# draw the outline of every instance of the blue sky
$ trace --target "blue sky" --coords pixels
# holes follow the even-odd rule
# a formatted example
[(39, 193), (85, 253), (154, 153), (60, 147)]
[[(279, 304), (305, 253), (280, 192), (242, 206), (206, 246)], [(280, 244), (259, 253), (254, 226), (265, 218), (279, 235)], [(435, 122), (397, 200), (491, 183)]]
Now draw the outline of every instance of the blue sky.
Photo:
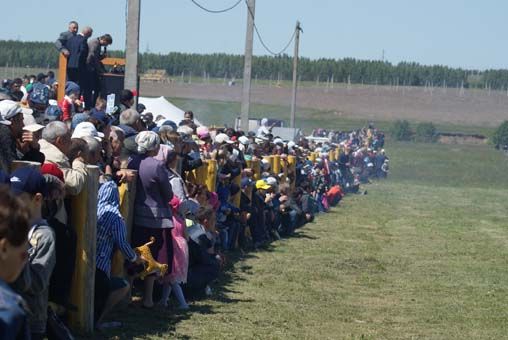
[[(280, 50), (292, 35), (296, 20), (300, 20), (304, 31), (301, 38), (300, 55), (312, 58), (338, 58), (351, 57), (363, 59), (380, 59), (384, 49), (386, 59), (392, 62), (413, 61), (425, 64), (438, 64), (468, 68), (508, 68), (508, 53), (506, 17), (508, 10), (508, 1), (494, 0), (429, 0), (423, 1), (405, 0), (256, 0), (256, 23), (265, 41), (272, 50)], [(206, 53), (221, 52), (243, 54), (244, 49), (247, 11), (244, 3), (224, 14), (208, 14), (197, 7), (189, 0), (142, 0), (140, 50), (165, 53), (173, 51)], [(114, 39), (113, 49), (123, 49), (125, 45), (125, 16), (126, 0), (87, 0), (83, 1), (55, 0), (23, 0), (19, 5), (9, 6), (9, 14), (3, 13), (1, 20), (0, 39), (16, 39), (34, 41), (52, 41), (65, 29), (69, 20), (75, 19), (82, 25), (91, 25), (95, 34), (110, 33)], [(195, 0), (208, 8), (219, 9), (230, 6), (237, 0)], [(255, 55), (267, 54), (255, 37), (254, 50)], [(288, 50), (289, 55), (293, 50), (292, 45)]]

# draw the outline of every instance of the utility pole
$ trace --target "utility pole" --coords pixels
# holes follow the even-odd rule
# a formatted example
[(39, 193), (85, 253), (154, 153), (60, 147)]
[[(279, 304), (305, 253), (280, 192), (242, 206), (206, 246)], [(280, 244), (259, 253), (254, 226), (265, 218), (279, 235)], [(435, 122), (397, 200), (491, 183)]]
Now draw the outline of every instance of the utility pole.
[(249, 129), (250, 94), (251, 86), (252, 57), (253, 49), (254, 20), (255, 10), (255, 0), (247, 0), (247, 24), (246, 37), (244, 61), (243, 89), (242, 93), (241, 114), (241, 130), (247, 133)]
[[(140, 4), (141, 0), (128, 0), (128, 8), (126, 34), (126, 60), (124, 84), (124, 88), (131, 90), (135, 89), (139, 96), (138, 68), (139, 48), (139, 39), (140, 17)], [(136, 104), (137, 102), (137, 96), (136, 98)]]
[(299, 20), (298, 22), (297, 20), (295, 30), (295, 36), (293, 64), (293, 81), (292, 94), (291, 111), (290, 124), (290, 128), (295, 128), (295, 116), (296, 104), (297, 82), (298, 79), (297, 74), (298, 59), (299, 47), (299, 37), (301, 29)]

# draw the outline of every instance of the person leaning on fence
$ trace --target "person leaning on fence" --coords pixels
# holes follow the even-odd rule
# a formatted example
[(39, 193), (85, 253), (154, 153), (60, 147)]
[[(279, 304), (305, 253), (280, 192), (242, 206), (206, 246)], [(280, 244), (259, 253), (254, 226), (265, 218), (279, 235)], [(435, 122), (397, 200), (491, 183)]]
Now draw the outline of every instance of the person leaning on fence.
[(110, 326), (115, 326), (119, 323), (104, 323), (104, 319), (108, 314), (129, 292), (129, 283), (124, 279), (111, 276), (111, 264), (113, 255), (115, 249), (120, 249), (126, 260), (132, 263), (143, 263), (142, 259), (138, 257), (129, 244), (127, 240), (127, 233), (125, 223), (120, 211), (120, 206), (118, 187), (111, 179), (100, 186), (98, 193), (97, 210), (97, 242), (96, 263), (94, 308), (96, 328), (101, 329)]
[(46, 332), (48, 301), (50, 278), (56, 262), (56, 244), (54, 232), (42, 215), (43, 206), (46, 199), (50, 199), (49, 195), (52, 190), (46, 182), (45, 177), (36, 169), (29, 167), (23, 167), (18, 169), (11, 174), (11, 190), (15, 193), (19, 194), (30, 211), (30, 219), (31, 227), (28, 236), (29, 243), (28, 262), (13, 286), (24, 298), (30, 309), (29, 322), (32, 339), (43, 339)]
[[(172, 213), (169, 203), (173, 196), (168, 172), (164, 163), (154, 158), (159, 153), (160, 139), (156, 133), (149, 131), (142, 131), (135, 137), (138, 155), (134, 156), (129, 163), (129, 168), (138, 171), (133, 221), (133, 246), (139, 246), (148, 242), (151, 237), (155, 237), (155, 242), (149, 246), (155, 260), (160, 263), (168, 265), (168, 275), (171, 271), (173, 254), (171, 229), (173, 228)], [(147, 308), (153, 308), (153, 287), (156, 276), (152, 275), (145, 278), (144, 283), (145, 287), (142, 304)]]
[(3, 145), (0, 149), (0, 168), (5, 172), (9, 172), (9, 168), (14, 160), (24, 160), (29, 161), (44, 162), (44, 155), (40, 151), (40, 147), (38, 142), (40, 137), (40, 125), (34, 123), (29, 126), (25, 126), (24, 121), (24, 111), (29, 116), (31, 111), (23, 108), (19, 104), (9, 100), (2, 100), (0, 103), (0, 145)]
[(0, 314), (0, 339), (30, 339), (30, 334), (28, 326), (27, 317), (28, 308), (22, 298), (16, 293), (12, 289), (9, 285), (13, 283), (18, 277), (23, 269), (28, 259), (27, 251), (30, 214), (28, 208), (21, 200), (11, 193), (7, 184), (2, 184), (0, 187), (0, 299), (1, 303)]
[(189, 236), (189, 240), (188, 244), (189, 250), (189, 265), (187, 282), (184, 288), (185, 294), (199, 295), (205, 293), (210, 293), (209, 285), (218, 278), (222, 264), (222, 260), (215, 251), (214, 246), (215, 220), (215, 213), (211, 207), (207, 206), (201, 206), (196, 214), (197, 223), (187, 229)]
[(124, 148), (122, 152), (123, 156), (127, 157), (138, 153), (137, 148), (136, 137), (139, 132), (146, 130), (139, 113), (133, 109), (127, 109), (120, 114), (119, 120), (120, 124), (119, 126), (124, 132), (125, 139), (124, 140)]
[[(68, 305), (68, 300), (70, 292), (70, 284), (74, 271), (76, 235), (74, 229), (69, 223), (69, 212), (66, 208), (63, 200), (58, 200), (53, 220), (51, 224), (55, 231), (57, 247), (57, 260), (54, 272), (51, 279), (50, 290), (50, 300), (62, 306)], [(78, 195), (81, 191), (85, 183), (87, 174), (85, 160), (81, 155), (72, 161), (72, 166), (68, 158), (68, 154), (71, 143), (71, 134), (66, 124), (59, 121), (54, 121), (47, 125), (42, 134), (42, 138), (39, 142), (41, 148), (41, 152), (46, 156), (46, 162), (52, 163), (60, 168), (64, 176), (65, 190), (67, 195)]]

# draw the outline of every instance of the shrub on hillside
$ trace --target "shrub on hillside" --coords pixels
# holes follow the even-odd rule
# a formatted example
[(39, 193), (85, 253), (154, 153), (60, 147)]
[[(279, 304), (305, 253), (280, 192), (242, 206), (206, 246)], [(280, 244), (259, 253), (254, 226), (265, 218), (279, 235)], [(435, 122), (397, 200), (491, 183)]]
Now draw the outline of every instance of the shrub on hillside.
[(423, 142), (432, 142), (436, 141), (437, 135), (436, 126), (432, 123), (419, 123), (416, 128), (415, 137), (416, 141)]
[(504, 121), (496, 130), (494, 133), (493, 138), (493, 143), (495, 144), (496, 148), (503, 148), (508, 145), (508, 121)]
[(393, 124), (390, 130), (391, 135), (395, 140), (402, 141), (407, 141), (411, 140), (413, 133), (410, 126), (408, 121), (404, 120), (398, 120), (393, 123)]

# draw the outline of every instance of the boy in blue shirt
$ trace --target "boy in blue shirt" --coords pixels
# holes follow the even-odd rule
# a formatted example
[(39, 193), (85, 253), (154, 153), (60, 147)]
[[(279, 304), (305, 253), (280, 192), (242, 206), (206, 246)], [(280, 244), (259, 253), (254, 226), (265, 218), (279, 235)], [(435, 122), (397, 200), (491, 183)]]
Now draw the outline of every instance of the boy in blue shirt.
[(28, 167), (16, 169), (11, 175), (11, 191), (19, 195), (30, 211), (30, 221), (31, 227), (28, 234), (29, 247), (28, 252), (28, 262), (13, 286), (22, 296), (30, 307), (29, 325), (32, 339), (43, 339), (46, 332), (49, 286), (52, 272), (56, 262), (55, 239), (54, 233), (47, 221), (42, 218), (42, 208), (45, 199), (49, 198), (48, 186), (44, 177), (39, 170)]

